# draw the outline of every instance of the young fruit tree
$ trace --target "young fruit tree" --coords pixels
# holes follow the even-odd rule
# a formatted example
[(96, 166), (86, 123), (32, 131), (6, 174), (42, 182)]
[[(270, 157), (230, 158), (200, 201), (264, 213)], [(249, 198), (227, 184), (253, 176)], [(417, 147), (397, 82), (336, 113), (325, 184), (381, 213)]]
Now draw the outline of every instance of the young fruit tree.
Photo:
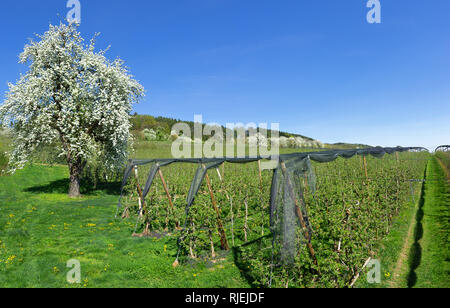
[(80, 176), (89, 159), (95, 156), (100, 158), (107, 169), (113, 170), (122, 166), (126, 159), (131, 139), (130, 130), (130, 115), (132, 104), (140, 101), (144, 94), (144, 89), (133, 77), (120, 59), (111, 62), (105, 56), (105, 51), (95, 52), (95, 37), (86, 45), (75, 24), (66, 24), (62, 23), (58, 26), (50, 25), (49, 30), (43, 35), (38, 35), (38, 41), (32, 41), (26, 45), (19, 57), (20, 63), (30, 65), (27, 73), (21, 76), (16, 84), (9, 84), (9, 89), (4, 102), (0, 107), (0, 123), (4, 126), (12, 129), (13, 149), (9, 154), (11, 172), (21, 168), (32, 159), (32, 154), (44, 146), (58, 144), (60, 155), (65, 158), (70, 172), (69, 196), (74, 197), (80, 196)]

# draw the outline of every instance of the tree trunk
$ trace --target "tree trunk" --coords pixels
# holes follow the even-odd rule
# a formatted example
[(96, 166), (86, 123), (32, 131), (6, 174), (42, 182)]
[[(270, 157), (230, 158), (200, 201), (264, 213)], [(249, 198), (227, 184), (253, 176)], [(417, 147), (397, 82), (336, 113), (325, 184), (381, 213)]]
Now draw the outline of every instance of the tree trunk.
[(64, 135), (61, 130), (57, 127), (59, 134), (60, 140), (66, 153), (66, 160), (68, 165), (70, 177), (69, 191), (68, 193), (69, 197), (73, 198), (77, 198), (81, 197), (80, 188), (80, 177), (83, 169), (86, 165), (86, 161), (83, 161), (81, 157), (75, 158), (72, 153)]
[(76, 198), (81, 197), (80, 190), (80, 180), (78, 175), (72, 175), (71, 173), (70, 178), (69, 193), (69, 197)]
[(77, 159), (75, 162), (71, 161), (70, 160), (68, 164), (69, 166), (70, 177), (69, 192), (69, 197), (74, 198), (76, 198), (81, 197), (80, 188), (80, 177), (82, 170), (83, 165), (81, 159)]

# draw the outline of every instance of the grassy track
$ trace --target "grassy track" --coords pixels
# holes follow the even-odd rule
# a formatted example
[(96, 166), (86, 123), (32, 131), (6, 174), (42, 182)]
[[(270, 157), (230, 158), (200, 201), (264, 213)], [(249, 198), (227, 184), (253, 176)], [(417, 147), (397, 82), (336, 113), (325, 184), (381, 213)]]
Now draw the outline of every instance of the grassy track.
[(410, 259), (410, 272), (408, 276), (408, 286), (425, 288), (430, 287), (450, 287), (450, 265), (449, 260), (450, 256), (448, 239), (449, 221), (450, 190), (446, 180), (444, 171), (434, 156), (429, 162), (427, 174), (427, 178), (432, 179), (440, 179), (436, 181), (430, 181), (425, 184), (424, 201), (422, 211), (418, 211), (417, 223), (415, 235), (415, 242), (411, 248)]
[(377, 256), (380, 260), (382, 269), (381, 284), (369, 284), (365, 281), (364, 277), (358, 285), (360, 287), (430, 288), (442, 287), (446, 288), (450, 286), (449, 276), (450, 272), (449, 258), (450, 258), (448, 239), (449, 220), (450, 191), (443, 169), (435, 156), (429, 161), (426, 173), (427, 182), (421, 186), (417, 185), (415, 195), (415, 205), (403, 211), (396, 220), (391, 233), (382, 241), (380, 250)]
[[(248, 287), (249, 285), (234, 265), (231, 254), (220, 262), (213, 264), (201, 263), (180, 266), (174, 270), (171, 265), (175, 258), (176, 237), (169, 237), (161, 240), (151, 239), (136, 239), (129, 236), (134, 228), (131, 221), (117, 221), (113, 219), (118, 196), (106, 190), (90, 191), (85, 190), (83, 199), (75, 200), (67, 198), (67, 172), (65, 167), (30, 166), (9, 177), (0, 177), (0, 287)], [(81, 263), (82, 285), (69, 285), (66, 281), (66, 262), (70, 259), (78, 259)]]
[(358, 288), (400, 288), (408, 286), (406, 282), (410, 267), (408, 261), (409, 249), (413, 241), (416, 214), (420, 206), (423, 187), (421, 183), (416, 183), (412, 185), (413, 188), (414, 198), (411, 197), (411, 202), (410, 206), (401, 211), (394, 221), (390, 234), (380, 242), (378, 253), (373, 258), (380, 260), (381, 270), (381, 284), (368, 284), (366, 280), (367, 269), (362, 276), (356, 285)]

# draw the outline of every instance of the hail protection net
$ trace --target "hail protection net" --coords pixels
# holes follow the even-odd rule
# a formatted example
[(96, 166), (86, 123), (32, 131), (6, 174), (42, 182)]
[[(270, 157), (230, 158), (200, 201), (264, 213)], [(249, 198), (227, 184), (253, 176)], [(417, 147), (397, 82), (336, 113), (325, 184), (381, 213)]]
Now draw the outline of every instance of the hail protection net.
[[(340, 157), (349, 158), (359, 155), (364, 156), (371, 155), (377, 158), (381, 158), (386, 154), (408, 151), (422, 151), (427, 149), (416, 147), (405, 148), (398, 147), (396, 148), (375, 148), (348, 150), (337, 150), (317, 152), (284, 154), (277, 157), (278, 165), (273, 172), (270, 200), (270, 227), (273, 234), (273, 264), (287, 266), (292, 265), (301, 248), (307, 246), (312, 257), (314, 260), (314, 251), (311, 245), (311, 240), (314, 235), (310, 222), (304, 196), (306, 192), (314, 194), (316, 189), (316, 180), (311, 161), (322, 163), (331, 162)], [(208, 171), (216, 168), (225, 163), (248, 163), (265, 159), (262, 157), (247, 158), (187, 159), (165, 159), (131, 160), (125, 170), (118, 207), (118, 212), (122, 206), (121, 202), (123, 193), (128, 180), (132, 177), (133, 171), (139, 166), (147, 166), (145, 170), (147, 180), (142, 190), (143, 200), (147, 196), (161, 168), (176, 163), (198, 165), (192, 179), (185, 203), (186, 222), (189, 216), (189, 209), (193, 204)]]
[(219, 166), (224, 162), (222, 161), (215, 161), (217, 162), (212, 162), (204, 164), (199, 163), (199, 165), (196, 172), (190, 188), (188, 194), (187, 201), (187, 205), (188, 209), (193, 203), (195, 198), (202, 184), (208, 170), (213, 168), (217, 168)]
[(274, 173), (272, 184), (271, 201), (271, 226), (274, 237), (274, 251), (280, 251), (280, 262), (284, 265), (289, 264), (293, 264), (298, 246), (311, 241), (311, 229), (305, 204), (303, 193), (307, 185), (309, 190), (314, 191), (315, 187), (315, 180), (309, 157), (295, 158), (281, 161)]

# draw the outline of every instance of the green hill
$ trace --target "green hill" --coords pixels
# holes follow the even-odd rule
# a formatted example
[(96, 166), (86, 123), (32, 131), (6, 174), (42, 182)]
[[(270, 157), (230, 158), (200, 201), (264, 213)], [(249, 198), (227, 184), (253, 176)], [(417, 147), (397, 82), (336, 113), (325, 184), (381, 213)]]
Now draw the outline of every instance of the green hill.
[[(183, 121), (179, 119), (168, 118), (159, 116), (160, 117), (156, 117), (149, 115), (140, 115), (136, 113), (131, 117), (132, 129), (135, 133), (142, 131), (146, 129), (151, 129), (155, 131), (160, 130), (164, 132), (165, 134), (170, 135), (173, 126), (178, 123), (185, 123), (189, 125), (192, 132), (194, 127), (194, 121)], [(314, 139), (309, 137), (304, 136), (299, 134), (295, 134), (281, 131), (279, 134), (280, 137), (288, 137), (286, 138), (295, 137), (300, 137), (310, 141), (314, 141)], [(273, 131), (268, 130), (268, 136), (270, 137)], [(226, 127), (221, 126), (224, 132), (226, 131)], [(203, 127), (206, 126), (202, 122)]]

